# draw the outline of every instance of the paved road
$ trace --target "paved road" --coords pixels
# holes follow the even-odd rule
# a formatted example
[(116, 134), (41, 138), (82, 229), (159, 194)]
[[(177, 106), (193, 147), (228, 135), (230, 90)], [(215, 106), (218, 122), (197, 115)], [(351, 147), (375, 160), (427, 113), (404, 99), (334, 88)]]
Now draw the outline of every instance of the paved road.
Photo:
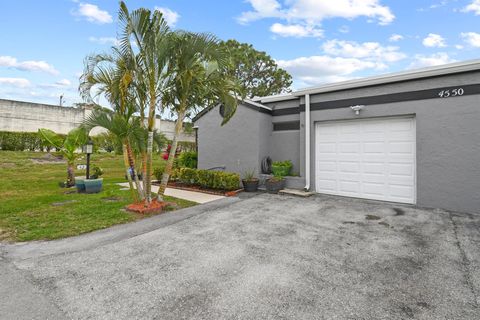
[(0, 313), (2, 319), (277, 319), (480, 319), (480, 217), (437, 210), (423, 210), (406, 206), (322, 196), (306, 198), (263, 194), (245, 199), (229, 198), (70, 239), (0, 247)]

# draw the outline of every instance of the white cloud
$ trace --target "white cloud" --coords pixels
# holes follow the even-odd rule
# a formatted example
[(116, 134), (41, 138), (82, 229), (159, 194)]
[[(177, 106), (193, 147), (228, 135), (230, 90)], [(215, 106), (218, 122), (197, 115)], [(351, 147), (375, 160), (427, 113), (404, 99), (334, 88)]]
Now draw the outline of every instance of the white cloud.
[(325, 52), (330, 55), (348, 58), (353, 58), (364, 59), (370, 61), (377, 61), (378, 63), (389, 62), (395, 62), (406, 58), (405, 54), (399, 51), (399, 48), (395, 46), (383, 46), (379, 43), (375, 42), (369, 42), (359, 43), (352, 41), (335, 40), (330, 40), (324, 43), (322, 47)]
[(31, 86), (30, 81), (24, 78), (6, 78), (0, 77), (0, 84), (7, 86), (17, 87), (21, 88), (25, 88)]
[(455, 60), (450, 58), (447, 53), (435, 53), (437, 54), (429, 55), (420, 55), (422, 54), (415, 55), (415, 57), (414, 61), (410, 64), (409, 68), (412, 69), (426, 67), (436, 66), (454, 62)]
[(71, 81), (70, 81), (67, 79), (64, 79), (60, 80), (54, 83), (60, 86), (69, 86), (71, 85)]
[(16, 58), (9, 56), (0, 56), (0, 67), (8, 67), (23, 71), (35, 71), (44, 72), (55, 75), (60, 73), (51, 65), (44, 61), (37, 61), (31, 60), (18, 62)]
[(270, 31), (273, 33), (283, 37), (295, 37), (299, 38), (308, 37), (323, 37), (323, 30), (317, 29), (313, 26), (291, 25), (284, 25), (279, 23), (275, 23), (270, 27)]
[(471, 32), (464, 32), (466, 33), (461, 33), (461, 36), (466, 43), (473, 47), (480, 47), (480, 35), (479, 33)]
[(399, 34), (392, 34), (389, 39), (390, 42), (397, 42), (404, 39), (404, 36), (403, 36)]
[(423, 39), (423, 45), (427, 47), (446, 47), (445, 39), (440, 35), (432, 33), (430, 33), (427, 37)]
[(354, 78), (353, 73), (360, 71), (369, 69), (382, 70), (385, 66), (380, 63), (353, 58), (333, 57), (322, 55), (318, 56), (302, 57), (291, 60), (280, 60), (276, 61), (278, 65), (288, 71), (295, 78), (307, 85), (315, 85), (323, 83), (336, 82)]
[(455, 44), (455, 48), (459, 50), (464, 49), (464, 46), (459, 44), (457, 44), (456, 46)]
[(92, 36), (87, 39), (91, 42), (97, 43), (103, 45), (107, 44), (114, 45), (118, 45), (118, 40), (114, 37), (96, 37)]
[(340, 27), (338, 31), (341, 33), (348, 33), (350, 32), (350, 28), (346, 25), (344, 25)]
[(176, 12), (168, 8), (164, 7), (155, 7), (155, 11), (156, 10), (160, 11), (163, 15), (163, 17), (167, 23), (170, 27), (175, 27), (175, 26), (177, 22), (180, 17), (180, 15)]
[(467, 5), (463, 10), (465, 12), (472, 12), (476, 15), (480, 15), (480, 0), (473, 0), (471, 4)]
[(46, 89), (58, 88), (62, 88), (67, 89), (71, 86), (71, 81), (67, 79), (63, 79), (61, 80), (54, 82), (56, 83), (48, 84), (42, 84), (38, 85), (38, 87)]
[[(328, 0), (286, 0), (283, 7), (278, 0), (246, 0), (253, 7), (252, 11), (243, 12), (237, 19), (238, 23), (245, 24), (257, 20), (267, 18), (275, 18), (287, 21), (289, 25), (301, 25), (303, 28), (320, 30), (319, 28), (323, 20), (330, 18), (338, 18), (353, 19), (359, 17), (365, 17), (372, 21), (376, 20), (379, 24), (384, 25), (391, 23), (395, 18), (389, 7), (381, 5), (379, 0), (338, 0), (334, 1)], [(293, 33), (295, 37), (299, 33)]]
[(96, 5), (91, 4), (87, 3), (79, 3), (77, 10), (74, 11), (73, 14), (79, 16), (86, 18), (87, 21), (100, 24), (112, 23), (113, 19), (111, 15), (106, 11), (101, 9)]

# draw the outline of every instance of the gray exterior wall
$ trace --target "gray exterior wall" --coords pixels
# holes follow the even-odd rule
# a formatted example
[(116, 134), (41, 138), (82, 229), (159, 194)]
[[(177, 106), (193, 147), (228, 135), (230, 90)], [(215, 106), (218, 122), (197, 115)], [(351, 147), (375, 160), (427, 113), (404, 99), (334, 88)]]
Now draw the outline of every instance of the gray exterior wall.
[(270, 119), (270, 115), (260, 113), (244, 106), (239, 105), (235, 114), (225, 126), (221, 126), (222, 118), (219, 113), (218, 107), (214, 108), (194, 123), (198, 128), (198, 168), (203, 169), (208, 169), (214, 167), (225, 166), (225, 171), (236, 172), (243, 176), (246, 171), (255, 170), (258, 174), (261, 168), (260, 162), (264, 155), (269, 153), (269, 142), (272, 124)]
[[(331, 109), (311, 111), (311, 188), (315, 189), (315, 123), (325, 121), (412, 115), (416, 118), (416, 142), (417, 201), (417, 205), (427, 207), (442, 208), (457, 211), (480, 213), (480, 95), (470, 95), (468, 96), (411, 101), (366, 106), (359, 116), (355, 115), (353, 111), (348, 108)], [(415, 81), (393, 85), (385, 85), (380, 87), (358, 89), (311, 96), (311, 103), (359, 97), (435, 88), (457, 86), (480, 83), (480, 73), (466, 74)], [(304, 162), (304, 151), (300, 161)], [(300, 135), (305, 135), (303, 127)], [(304, 112), (301, 116), (304, 120)]]
[[(440, 208), (463, 212), (480, 213), (480, 94), (446, 98), (438, 98), (434, 95), (429, 99), (367, 105), (358, 117), (348, 106), (337, 108), (311, 111), (311, 141), (310, 182), (311, 190), (315, 190), (315, 124), (322, 121), (348, 120), (379, 117), (412, 116), (416, 118), (416, 181), (417, 206)], [(262, 128), (266, 127), (268, 116), (247, 108), (241, 108), (224, 130), (219, 125), (221, 120), (217, 112), (210, 112), (196, 122), (200, 124), (199, 135), (199, 160), (202, 167), (210, 167), (214, 163), (231, 161), (226, 170), (239, 171), (236, 167), (244, 169), (237, 163), (252, 165), (264, 156), (247, 146), (261, 145), (263, 150), (269, 150), (269, 155), (275, 160), (293, 160), (295, 171), (300, 173), (300, 180), (305, 177), (305, 113), (298, 107), (304, 104), (304, 96), (299, 99), (264, 104), (275, 110), (290, 108), (298, 108), (298, 112), (286, 115), (270, 116), (272, 123), (299, 121), (299, 130), (261, 132), (258, 118), (262, 118)], [(480, 84), (480, 71), (389, 84), (311, 95), (311, 104), (329, 101), (357, 98), (441, 88), (458, 87), (465, 85)], [(217, 155), (216, 162), (202, 152), (212, 152), (212, 146), (206, 146), (207, 142), (206, 137), (210, 135), (216, 150), (222, 150)]]

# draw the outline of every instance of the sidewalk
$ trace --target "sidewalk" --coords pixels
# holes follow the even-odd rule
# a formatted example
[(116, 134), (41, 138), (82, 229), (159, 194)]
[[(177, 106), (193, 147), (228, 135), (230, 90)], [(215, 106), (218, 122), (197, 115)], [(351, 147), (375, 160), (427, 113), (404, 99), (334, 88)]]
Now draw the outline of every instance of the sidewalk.
[[(206, 203), (220, 199), (225, 198), (224, 196), (213, 195), (204, 193), (175, 189), (171, 188), (167, 188), (164, 195), (171, 196), (177, 198), (191, 201), (202, 204)], [(129, 188), (128, 182), (123, 183), (119, 183), (117, 184), (125, 188)], [(158, 186), (152, 185), (152, 192), (158, 192)]]

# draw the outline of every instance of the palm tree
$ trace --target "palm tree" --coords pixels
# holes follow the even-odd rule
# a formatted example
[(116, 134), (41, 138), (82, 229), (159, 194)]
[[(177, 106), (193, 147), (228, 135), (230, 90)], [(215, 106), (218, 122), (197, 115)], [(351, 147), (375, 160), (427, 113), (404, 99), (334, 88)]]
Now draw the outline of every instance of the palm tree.
[[(130, 189), (135, 202), (143, 200), (144, 195), (135, 170), (135, 166), (134, 153), (132, 149), (132, 145), (138, 143), (142, 143), (146, 132), (140, 127), (140, 120), (138, 117), (134, 117), (132, 113), (122, 114), (103, 109), (97, 109), (92, 112), (89, 118), (84, 121), (84, 126), (89, 130), (98, 126), (106, 129), (116, 137), (121, 142), (124, 159), (124, 163), (127, 177), (129, 182)], [(133, 184), (135, 182), (136, 193)]]
[(220, 66), (228, 61), (226, 53), (220, 49), (217, 38), (209, 34), (203, 34), (187, 32), (176, 32), (171, 36), (174, 55), (170, 60), (168, 72), (173, 75), (163, 99), (164, 103), (177, 117), (174, 136), (169, 156), (158, 192), (158, 199), (162, 200), (172, 170), (179, 134), (186, 116), (200, 106), (205, 106), (210, 101), (215, 100), (222, 103), (225, 108), (224, 124), (234, 115), (237, 104), (237, 93), (240, 87), (234, 80), (222, 75)]
[(55, 147), (56, 150), (62, 154), (67, 161), (67, 187), (75, 186), (74, 163), (77, 158), (83, 154), (77, 153), (77, 149), (84, 145), (86, 143), (88, 136), (86, 132), (83, 128), (77, 128), (72, 130), (68, 133), (66, 137), (63, 137), (48, 129), (39, 129), (38, 131), (41, 138), (45, 143), (49, 146)]
[[(80, 80), (80, 91), (85, 100), (92, 102), (94, 97), (103, 95), (114, 108), (114, 112), (99, 109), (95, 110), (89, 118), (85, 120), (84, 127), (90, 131), (93, 127), (98, 126), (103, 127), (116, 136), (122, 145), (127, 178), (134, 197), (134, 201), (143, 200), (145, 196), (137, 175), (135, 171), (135, 162), (132, 147), (132, 143), (137, 143), (141, 136), (139, 132), (141, 128), (139, 119), (135, 119), (133, 115), (136, 111), (132, 87), (136, 62), (135, 56), (127, 55), (122, 54), (118, 49), (112, 47), (112, 54), (108, 55), (104, 54), (88, 56), (85, 61), (85, 68)], [(134, 191), (133, 184), (134, 182), (137, 192)]]
[(129, 12), (124, 2), (120, 1), (120, 6), (119, 19), (121, 26), (119, 41), (119, 50), (125, 55), (133, 56), (137, 51), (138, 61), (135, 76), (136, 85), (142, 87), (137, 89), (137, 99), (141, 103), (146, 105), (139, 106), (140, 116), (143, 120), (145, 116), (144, 110), (148, 111), (146, 119), (147, 123), (146, 127), (148, 132), (145, 164), (144, 169), (144, 178), (146, 198), (147, 204), (151, 202), (151, 188), (152, 160), (155, 117), (158, 109), (162, 110), (161, 101), (169, 76), (166, 69), (168, 60), (171, 56), (172, 50), (170, 43), (170, 30), (160, 11), (156, 10), (152, 13), (149, 9), (142, 8)]

